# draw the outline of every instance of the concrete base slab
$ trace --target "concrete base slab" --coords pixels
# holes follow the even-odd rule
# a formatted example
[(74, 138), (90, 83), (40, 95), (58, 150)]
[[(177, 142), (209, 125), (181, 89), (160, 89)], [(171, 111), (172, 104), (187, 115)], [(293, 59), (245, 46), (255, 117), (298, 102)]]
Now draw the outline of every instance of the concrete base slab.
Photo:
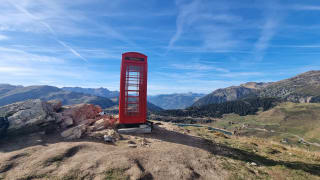
[(126, 128), (118, 129), (118, 133), (123, 134), (147, 134), (152, 132), (152, 128), (150, 127), (143, 127), (141, 128)]

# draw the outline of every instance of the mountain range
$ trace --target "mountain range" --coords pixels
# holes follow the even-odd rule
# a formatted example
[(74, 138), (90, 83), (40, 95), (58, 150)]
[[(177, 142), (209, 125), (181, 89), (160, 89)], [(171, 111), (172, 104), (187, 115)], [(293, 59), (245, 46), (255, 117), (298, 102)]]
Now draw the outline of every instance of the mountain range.
[[(190, 106), (201, 97), (205, 96), (205, 94), (194, 93), (190, 92), (191, 93), (186, 93), (164, 94), (156, 95), (152, 96), (148, 96), (148, 105), (153, 107), (157, 106), (161, 108), (164, 109), (182, 109), (186, 108)], [(63, 87), (62, 90), (75, 92), (93, 95), (95, 96), (99, 96), (108, 98), (112, 100), (116, 103), (118, 103), (117, 100), (118, 102), (119, 91), (110, 91), (109, 89), (105, 88), (92, 88), (70, 87)], [(160, 110), (159, 108), (157, 109)]]
[(102, 108), (106, 108), (115, 105), (115, 103), (109, 99), (104, 97), (96, 96), (88, 94), (81, 93), (69, 91), (65, 91), (59, 88), (52, 86), (25, 86), (27, 87), (21, 86), (15, 86), (7, 84), (0, 84), (0, 106), (9, 104), (20, 101), (24, 101), (30, 99), (39, 99), (48, 101), (49, 100), (59, 100), (65, 105), (85, 103), (93, 104), (101, 106)]
[(73, 87), (63, 87), (62, 90), (76, 92), (87, 94), (95, 95), (96, 96), (105, 97), (111, 99), (119, 96), (119, 91), (111, 91), (106, 88), (89, 88)]
[[(107, 108), (119, 105), (117, 100), (119, 93), (118, 91), (110, 91), (105, 88), (100, 88), (96, 89), (92, 88), (81, 88), (77, 87), (73, 88), (70, 87), (66, 88), (59, 88), (52, 86), (42, 85), (44, 86), (16, 86), (8, 84), (0, 84), (0, 106), (2, 106), (13, 103), (30, 99), (39, 99), (47, 101), (50, 100), (57, 100), (61, 101), (63, 105), (79, 104), (84, 103), (99, 105), (103, 108)], [(149, 111), (159, 111), (163, 109), (149, 102), (147, 104)]]
[[(262, 82), (250, 82), (236, 86), (218, 89), (207, 95), (195, 93), (173, 94), (165, 94), (153, 96), (148, 96), (148, 104), (149, 110), (153, 109), (158, 111), (162, 109), (184, 109), (191, 106), (196, 107), (212, 104), (220, 103), (253, 97), (267, 97), (278, 98), (284, 101), (299, 102), (320, 102), (320, 71), (309, 71), (288, 79), (275, 82), (270, 82), (266, 83)], [(53, 86), (17, 86), (6, 84), (0, 84), (0, 106), (29, 99), (56, 100), (60, 100), (65, 105), (84, 103), (89, 103), (99, 105), (103, 108), (108, 108), (118, 104), (117, 99), (119, 92), (117, 91), (111, 91), (105, 88), (91, 88), (69, 87), (58, 88)]]
[[(106, 88), (90, 88), (72, 87), (63, 87), (62, 90), (68, 91), (81, 93), (88, 94), (95, 96), (108, 98), (109, 99), (113, 102), (115, 107), (112, 107), (112, 109), (117, 109), (119, 104), (119, 98), (118, 100), (119, 95), (119, 91), (111, 91)], [(148, 101), (147, 104), (148, 110), (151, 111), (159, 111), (163, 110), (162, 108)]]
[(309, 71), (291, 78), (275, 82), (263, 83), (262, 81), (261, 83), (251, 82), (239, 85), (240, 86), (233, 86), (226, 88), (218, 89), (196, 101), (192, 106), (202, 106), (210, 104), (222, 103), (228, 101), (232, 101), (252, 97), (267, 97), (278, 98), (284, 101), (297, 102), (320, 102), (320, 71)]
[(170, 94), (164, 94), (152, 96), (148, 96), (148, 100), (152, 103), (164, 109), (184, 109), (190, 106), (200, 98), (206, 95), (204, 94), (193, 93), (189, 92), (191, 93), (184, 93), (178, 94), (180, 93)]

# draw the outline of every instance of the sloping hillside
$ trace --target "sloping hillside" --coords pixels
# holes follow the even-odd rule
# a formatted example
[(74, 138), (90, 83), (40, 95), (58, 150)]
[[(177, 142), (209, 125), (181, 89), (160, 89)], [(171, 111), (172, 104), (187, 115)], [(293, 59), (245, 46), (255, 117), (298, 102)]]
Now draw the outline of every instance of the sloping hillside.
[(320, 104), (316, 103), (293, 103), (287, 102), (277, 106), (267, 111), (262, 112), (257, 115), (240, 116), (233, 114), (224, 115), (224, 118), (220, 121), (213, 123), (213, 125), (219, 127), (224, 128), (231, 131), (235, 131), (239, 134), (251, 136), (251, 135), (265, 138), (268, 137), (275, 140), (280, 141), (284, 139), (290, 144), (294, 144), (303, 146), (309, 144), (316, 143), (313, 145), (320, 147)]
[(243, 84), (239, 86), (233, 86), (216, 90), (209, 94), (201, 98), (192, 105), (195, 106), (201, 106), (211, 104), (220, 103), (228, 101), (238, 100), (239, 99), (247, 96), (251, 94), (257, 94), (260, 89), (265, 87), (271, 83), (262, 83), (248, 82), (250, 83)]
[(251, 114), (255, 114), (260, 110), (267, 110), (273, 107), (279, 103), (279, 100), (275, 98), (247, 98), (249, 99), (244, 99), (219, 103), (212, 104), (200, 106), (200, 107), (195, 106), (188, 108), (184, 110), (167, 110), (156, 113), (162, 116), (187, 117), (195, 117), (193, 118), (199, 117), (203, 118), (208, 117), (212, 117), (219, 118), (223, 116), (221, 115), (232, 113), (238, 114), (242, 116)]
[(298, 102), (320, 102), (320, 71), (308, 71), (310, 72), (303, 73), (292, 78), (287, 79), (279, 81), (272, 83), (257, 83), (251, 82), (238, 86), (234, 86), (226, 88), (216, 90), (204, 97), (195, 102), (192, 106), (200, 106), (210, 104), (219, 103), (245, 98), (249, 96), (270, 97), (280, 98), (285, 101)]
[(182, 109), (186, 108), (190, 106), (201, 97), (205, 96), (205, 94), (191, 93), (183, 93), (179, 94), (164, 94), (152, 96), (148, 96), (148, 100), (152, 103), (164, 109)]
[(3, 87), (0, 92), (0, 106), (10, 104), (15, 102), (24, 101), (28, 99), (32, 99), (53, 100), (59, 100), (65, 105), (85, 103), (99, 105), (104, 108), (109, 107), (115, 104), (109, 99), (104, 97), (100, 97), (86, 94), (66, 91), (64, 91), (56, 87), (50, 86), (30, 86), (26, 87), (20, 86), (15, 86), (1, 85), (0, 87)]
[(320, 71), (310, 71), (296, 76), (292, 78), (287, 79), (273, 83), (266, 88), (264, 88), (259, 92), (259, 96), (266, 97), (279, 97), (286, 100), (294, 102), (308, 102), (313, 98), (311, 97), (320, 96)]

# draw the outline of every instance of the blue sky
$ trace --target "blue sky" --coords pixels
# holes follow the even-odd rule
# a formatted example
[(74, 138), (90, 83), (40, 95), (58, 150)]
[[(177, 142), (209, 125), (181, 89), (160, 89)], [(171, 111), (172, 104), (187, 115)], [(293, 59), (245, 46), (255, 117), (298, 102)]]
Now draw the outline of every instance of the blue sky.
[(148, 94), (153, 94), (195, 92), (202, 93), (208, 93), (216, 89), (251, 81), (275, 81), (290, 77), (309, 70), (320, 70), (320, 2), (316, 0), (287, 0), (277, 1), (232, 0), (228, 1), (214, 0), (80, 0), (1, 0), (0, 8), (0, 83), (5, 83), (25, 85), (35, 85), (44, 84), (57, 86), (104, 87), (113, 90), (119, 90), (119, 81), (121, 54), (128, 51), (136, 51), (148, 55), (149, 65)]

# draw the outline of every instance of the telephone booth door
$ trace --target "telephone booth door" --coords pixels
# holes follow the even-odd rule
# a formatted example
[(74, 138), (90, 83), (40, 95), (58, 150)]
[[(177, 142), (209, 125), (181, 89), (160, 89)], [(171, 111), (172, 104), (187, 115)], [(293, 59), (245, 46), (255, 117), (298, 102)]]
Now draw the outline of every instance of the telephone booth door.
[(147, 56), (139, 53), (133, 52), (123, 53), (122, 58), (121, 68), (120, 87), (119, 110), (119, 116), (120, 124), (141, 124), (146, 123), (147, 113)]

